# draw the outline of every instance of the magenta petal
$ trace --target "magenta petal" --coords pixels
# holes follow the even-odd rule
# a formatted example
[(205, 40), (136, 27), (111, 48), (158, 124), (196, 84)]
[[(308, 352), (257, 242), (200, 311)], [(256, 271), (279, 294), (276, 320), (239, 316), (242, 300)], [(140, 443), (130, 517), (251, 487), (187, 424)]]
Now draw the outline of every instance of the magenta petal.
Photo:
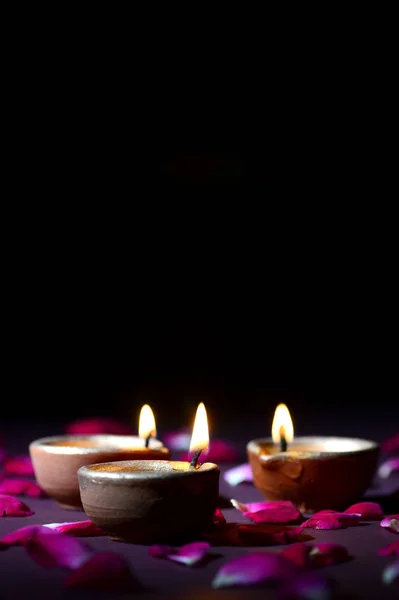
[(104, 536), (105, 534), (103, 530), (95, 525), (91, 520), (83, 520), (85, 521), (56, 523), (46, 524), (44, 526), (60, 533), (66, 535), (77, 537), (83, 537)]
[(180, 563), (189, 566), (193, 566), (203, 561), (209, 550), (210, 546), (209, 542), (194, 542), (177, 548), (168, 546), (153, 546), (149, 548), (149, 555), (155, 558), (166, 558), (172, 561)]
[(68, 588), (83, 588), (104, 591), (130, 591), (138, 586), (137, 582), (134, 578), (127, 562), (122, 556), (109, 552), (95, 554), (79, 568), (70, 573), (63, 584)]
[(399, 450), (399, 432), (394, 435), (383, 442), (381, 446), (383, 451), (384, 452), (388, 454), (394, 453), (395, 452)]
[(379, 549), (378, 554), (381, 556), (388, 556), (395, 555), (399, 556), (399, 540), (396, 541), (383, 547), (384, 548)]
[(303, 537), (303, 530), (299, 527), (296, 528), (292, 527), (290, 528), (284, 527), (277, 531), (274, 525), (249, 524), (251, 525), (238, 525), (238, 537), (241, 542), (245, 542), (245, 545), (257, 546), (269, 546), (290, 544), (293, 542), (300, 542)]
[(34, 472), (32, 462), (29, 456), (16, 456), (14, 457), (10, 457), (5, 460), (3, 468), (5, 473), (9, 475), (29, 476), (33, 476)]
[(248, 483), (253, 482), (253, 475), (252, 470), (249, 464), (245, 463), (227, 470), (224, 473), (223, 477), (226, 482), (231, 486), (235, 486), (242, 483)]
[(391, 531), (395, 533), (399, 533), (399, 514), (396, 514), (385, 517), (380, 523), (381, 527), (387, 528)]
[(378, 470), (378, 475), (382, 478), (386, 478), (390, 477), (393, 472), (399, 471), (399, 457), (396, 457), (389, 459), (380, 465), (379, 469)]
[(382, 575), (382, 579), (385, 584), (390, 585), (393, 583), (399, 583), (399, 561), (394, 561), (396, 562), (392, 563), (386, 567), (383, 571)]
[(67, 425), (66, 428), (66, 433), (75, 435), (84, 434), (89, 435), (102, 434), (131, 435), (133, 432), (133, 428), (125, 423), (119, 421), (111, 418), (94, 417), (92, 418), (78, 420)]
[(370, 502), (361, 502), (353, 505), (344, 511), (344, 513), (359, 514), (361, 515), (361, 520), (380, 520), (384, 515), (383, 511), (381, 507), (378, 503)]
[(339, 513), (329, 513), (317, 517), (313, 517), (302, 523), (301, 527), (306, 528), (333, 530), (336, 529), (342, 529), (356, 525), (360, 522), (361, 516), (360, 514)]
[(312, 545), (309, 555), (309, 557), (313, 566), (319, 567), (336, 564), (349, 560), (350, 558), (349, 553), (344, 545), (326, 542), (319, 542)]
[(238, 586), (245, 586), (269, 582), (278, 583), (295, 576), (297, 572), (297, 568), (287, 559), (280, 555), (276, 554), (256, 552), (245, 555), (232, 560), (224, 564), (218, 571), (212, 583), (212, 587), (216, 588)]
[(306, 572), (308, 573), (301, 573), (295, 578), (285, 583), (279, 590), (278, 596), (279, 600), (328, 600), (332, 599), (332, 586), (328, 580), (313, 573)]
[(191, 431), (187, 428), (182, 428), (175, 431), (168, 432), (163, 435), (163, 442), (170, 450), (179, 451), (186, 451), (190, 444), (191, 436)]
[(10, 495), (0, 494), (0, 517), (13, 517), (30, 516), (35, 513), (26, 505), (18, 499)]
[(226, 520), (220, 508), (216, 508), (214, 513), (212, 519), (213, 524), (217, 526), (223, 525), (226, 524)]
[(47, 496), (37, 483), (30, 481), (26, 480), (14, 479), (5, 479), (0, 482), (0, 494), (23, 495), (34, 498), (46, 497)]
[(285, 523), (296, 522), (302, 519), (301, 513), (293, 503), (289, 501), (258, 502), (243, 504), (232, 498), (231, 503), (247, 517), (255, 523)]
[(295, 543), (286, 547), (280, 554), (292, 562), (297, 566), (301, 568), (305, 568), (309, 567), (311, 563), (309, 555), (312, 549), (311, 545), (303, 543)]

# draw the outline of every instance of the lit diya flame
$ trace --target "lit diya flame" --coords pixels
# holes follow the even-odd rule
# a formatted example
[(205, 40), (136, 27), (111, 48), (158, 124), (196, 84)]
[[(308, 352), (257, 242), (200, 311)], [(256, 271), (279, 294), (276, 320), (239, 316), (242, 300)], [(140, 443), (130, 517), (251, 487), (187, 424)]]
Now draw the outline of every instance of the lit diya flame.
[(148, 447), (149, 443), (151, 437), (156, 437), (156, 427), (154, 415), (152, 410), (150, 406), (146, 403), (141, 409), (139, 421), (139, 437), (145, 439), (145, 447)]
[(205, 407), (203, 403), (199, 403), (197, 409), (190, 445), (190, 452), (194, 452), (194, 454), (191, 463), (192, 468), (196, 466), (199, 457), (202, 451), (208, 450), (209, 446), (209, 433), (207, 415)]
[(279, 444), (282, 452), (287, 451), (287, 444), (293, 441), (294, 435), (293, 423), (288, 409), (285, 404), (279, 404), (276, 409), (272, 425), (272, 438), (274, 443)]

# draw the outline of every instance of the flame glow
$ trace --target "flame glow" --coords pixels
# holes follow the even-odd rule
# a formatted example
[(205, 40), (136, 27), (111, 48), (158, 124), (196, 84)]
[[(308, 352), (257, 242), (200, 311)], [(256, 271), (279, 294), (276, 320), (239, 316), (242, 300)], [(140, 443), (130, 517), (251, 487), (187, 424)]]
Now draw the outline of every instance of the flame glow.
[(285, 404), (279, 404), (275, 411), (272, 427), (272, 438), (274, 443), (279, 444), (283, 433), (284, 436), (287, 442), (288, 443), (292, 442), (294, 437), (294, 432), (292, 420), (288, 409)]
[(150, 434), (152, 437), (156, 437), (156, 427), (154, 415), (152, 410), (150, 406), (146, 403), (141, 409), (139, 421), (139, 437), (146, 439)]
[(203, 403), (198, 404), (190, 445), (190, 452), (200, 451), (198, 450), (204, 451), (209, 448), (209, 433), (206, 409)]

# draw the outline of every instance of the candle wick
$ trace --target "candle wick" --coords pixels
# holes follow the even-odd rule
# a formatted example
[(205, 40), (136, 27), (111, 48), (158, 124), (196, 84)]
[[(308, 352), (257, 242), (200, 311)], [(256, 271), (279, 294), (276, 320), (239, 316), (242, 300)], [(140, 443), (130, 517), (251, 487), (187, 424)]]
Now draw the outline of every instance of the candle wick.
[(281, 434), (280, 439), (280, 451), (282, 452), (286, 452), (287, 450), (287, 442), (285, 437), (284, 434)]
[(145, 438), (145, 448), (148, 448), (149, 447), (149, 443), (152, 436), (151, 433)]
[(199, 457), (202, 451), (200, 450), (196, 450), (194, 453), (194, 454), (190, 463), (190, 468), (196, 468)]

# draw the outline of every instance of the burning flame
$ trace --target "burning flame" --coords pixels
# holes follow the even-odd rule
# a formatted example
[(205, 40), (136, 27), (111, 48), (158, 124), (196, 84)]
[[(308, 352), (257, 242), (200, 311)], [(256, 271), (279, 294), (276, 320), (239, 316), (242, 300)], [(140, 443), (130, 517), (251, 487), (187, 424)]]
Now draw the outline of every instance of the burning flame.
[(190, 445), (190, 452), (201, 451), (207, 450), (209, 447), (209, 434), (207, 416), (206, 410), (204, 404), (200, 403), (198, 406), (195, 419)]
[(274, 443), (279, 444), (281, 440), (281, 437), (285, 437), (286, 442), (289, 443), (293, 441), (294, 436), (294, 432), (292, 420), (288, 409), (285, 404), (279, 404), (276, 409), (272, 425), (272, 438)]
[(156, 437), (156, 427), (154, 415), (152, 410), (150, 406), (146, 403), (141, 409), (139, 421), (139, 437), (146, 439), (150, 434), (152, 437)]

